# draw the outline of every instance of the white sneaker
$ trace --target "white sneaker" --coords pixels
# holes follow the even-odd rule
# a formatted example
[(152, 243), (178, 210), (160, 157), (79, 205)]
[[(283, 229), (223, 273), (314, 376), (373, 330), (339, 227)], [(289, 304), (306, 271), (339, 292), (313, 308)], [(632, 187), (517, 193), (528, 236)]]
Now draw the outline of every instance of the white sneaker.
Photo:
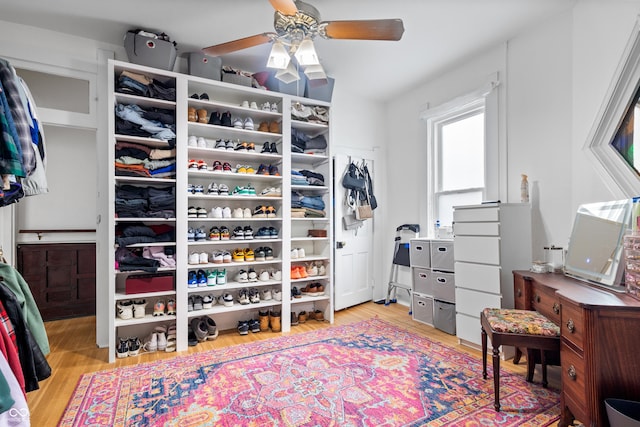
[(131, 301), (124, 301), (122, 302), (117, 304), (118, 316), (120, 318), (124, 320), (132, 319), (133, 317), (133, 305)]
[(148, 352), (153, 352), (157, 351), (158, 341), (157, 333), (153, 332), (144, 344), (143, 349)]
[(222, 210), (222, 217), (225, 218), (230, 218), (232, 217), (231, 213), (231, 209), (228, 207), (224, 207)]
[(195, 147), (197, 147), (197, 137), (192, 135), (188, 137), (188, 146)]
[(218, 264), (224, 263), (223, 262), (223, 252), (219, 251), (215, 251), (213, 255), (213, 263)]
[(273, 299), (277, 301), (282, 301), (282, 294), (281, 290), (277, 289), (274, 289), (272, 293)]
[(261, 299), (265, 301), (272, 300), (272, 294), (270, 289), (263, 289), (261, 293)]
[(254, 269), (250, 269), (248, 274), (248, 278), (249, 282), (257, 282), (258, 280), (258, 276)]
[(293, 248), (292, 250), (291, 248), (291, 253), (290, 258), (293, 259), (297, 259), (299, 256), (299, 252), (297, 248)]
[(298, 256), (298, 258), (304, 258), (305, 256), (305, 250), (302, 248), (297, 248)]
[(278, 112), (278, 106), (275, 102), (271, 104), (270, 110), (273, 112)]
[(218, 270), (217, 275), (217, 279), (216, 284), (219, 285), (223, 285), (227, 283), (227, 274), (226, 269), (221, 269), (223, 270)]
[(199, 264), (207, 264), (208, 262), (208, 254), (205, 252), (203, 252), (199, 254)]
[(252, 217), (252, 213), (250, 209), (248, 208), (244, 208), (243, 211), (243, 217), (246, 218), (250, 218)]
[(235, 218), (244, 218), (243, 208), (235, 208), (233, 211), (232, 217)]
[(259, 276), (259, 280), (262, 281), (269, 281), (270, 277), (269, 272), (266, 270), (262, 270)]
[(198, 137), (197, 140), (197, 147), (202, 148), (207, 148), (207, 144), (206, 140), (202, 137)]
[(166, 336), (164, 332), (156, 332), (157, 340), (157, 349), (163, 352), (166, 348), (167, 344)]
[(253, 121), (251, 117), (247, 117), (244, 121), (243, 125), (245, 130), (254, 130), (254, 125)]
[(276, 281), (282, 280), (282, 275), (281, 271), (277, 270), (272, 270), (271, 275), (271, 279), (274, 280), (278, 280)]
[(271, 106), (270, 106), (269, 102), (264, 102), (266, 103), (261, 104), (261, 109), (265, 111), (269, 111), (271, 110)]
[(189, 258), (188, 263), (192, 265), (199, 264), (199, 254), (194, 252), (189, 255)]
[(308, 276), (317, 276), (318, 274), (318, 268), (316, 265), (312, 264), (311, 264), (306, 267), (306, 271)]
[(215, 207), (211, 210), (212, 213), (212, 217), (215, 218), (223, 218), (223, 209), (220, 207)]
[(243, 108), (249, 108), (249, 102), (246, 100), (242, 101), (242, 102), (240, 106)]
[(248, 275), (247, 271), (243, 270), (239, 270), (235, 277), (235, 280), (240, 283), (247, 283), (248, 281)]
[(249, 108), (254, 109), (258, 109), (257, 103), (255, 101), (251, 101), (250, 104)]
[(147, 305), (146, 300), (142, 299), (144, 300), (134, 300), (133, 305), (133, 317), (136, 318), (143, 318), (145, 317), (145, 313), (146, 305)]

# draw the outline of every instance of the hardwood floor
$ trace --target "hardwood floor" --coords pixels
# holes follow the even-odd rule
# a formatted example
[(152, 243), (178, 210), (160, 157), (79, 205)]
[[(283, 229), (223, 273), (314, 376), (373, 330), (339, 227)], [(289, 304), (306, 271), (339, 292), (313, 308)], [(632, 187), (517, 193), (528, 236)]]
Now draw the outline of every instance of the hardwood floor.
[[(40, 383), (40, 389), (29, 393), (27, 397), (33, 426), (56, 426), (63, 413), (79, 379), (82, 374), (156, 360), (171, 358), (179, 355), (207, 350), (280, 336), (282, 333), (263, 332), (241, 336), (233, 331), (223, 333), (214, 341), (201, 343), (185, 352), (172, 353), (160, 352), (142, 354), (138, 356), (119, 359), (113, 364), (107, 363), (107, 349), (97, 348), (95, 342), (95, 316), (64, 320), (45, 322), (52, 352), (46, 357), (52, 369), (52, 376)], [(398, 304), (386, 306), (369, 302), (335, 313), (335, 325), (348, 324), (377, 316), (398, 326), (446, 344), (480, 359), (482, 352), (458, 344), (456, 337), (424, 324), (413, 321), (406, 306)], [(290, 335), (332, 326), (328, 323), (322, 323), (312, 320), (292, 328)], [(510, 361), (500, 364), (505, 369), (525, 377), (526, 371), (526, 364), (513, 365)], [(549, 383), (555, 387), (559, 387), (559, 373), (557, 367), (549, 367)], [(540, 373), (536, 372), (535, 381), (539, 381)]]

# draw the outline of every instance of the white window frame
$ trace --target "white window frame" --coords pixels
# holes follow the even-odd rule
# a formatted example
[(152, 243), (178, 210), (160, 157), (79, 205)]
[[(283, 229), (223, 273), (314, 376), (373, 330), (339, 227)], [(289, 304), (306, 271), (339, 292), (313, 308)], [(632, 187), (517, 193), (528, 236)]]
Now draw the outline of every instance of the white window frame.
[(483, 201), (494, 201), (500, 199), (500, 181), (501, 169), (499, 139), (499, 111), (498, 90), (499, 82), (497, 73), (495, 72), (484, 86), (472, 92), (454, 99), (439, 106), (422, 111), (419, 117), (426, 123), (427, 147), (427, 162), (430, 171), (427, 177), (427, 224), (434, 224), (437, 218), (436, 195), (463, 193), (475, 190), (470, 188), (440, 192), (436, 190), (436, 184), (439, 180), (440, 174), (440, 159), (436, 143), (437, 133), (442, 125), (456, 118), (461, 118), (484, 108), (485, 129), (484, 166), (484, 174)]
[(591, 161), (607, 186), (617, 197), (622, 198), (634, 197), (640, 194), (640, 179), (637, 172), (622, 157), (611, 144), (633, 98), (640, 85), (640, 20), (636, 20), (634, 27), (613, 80), (597, 118), (584, 146), (583, 150)]

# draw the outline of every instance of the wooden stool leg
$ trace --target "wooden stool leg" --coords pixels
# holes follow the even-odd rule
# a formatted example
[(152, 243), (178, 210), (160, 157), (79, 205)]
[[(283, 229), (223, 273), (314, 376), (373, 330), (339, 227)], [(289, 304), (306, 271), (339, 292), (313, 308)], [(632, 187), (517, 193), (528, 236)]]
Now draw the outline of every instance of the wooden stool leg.
[(500, 410), (499, 395), (499, 387), (500, 365), (500, 355), (498, 346), (493, 346), (493, 353), (492, 357), (493, 361), (494, 391), (495, 398), (494, 407), (497, 412), (501, 411)]
[(535, 369), (535, 360), (536, 350), (528, 348), (527, 349), (527, 372), (526, 381), (528, 382), (532, 382)]
[(547, 370), (546, 355), (545, 357), (546, 351), (544, 350), (540, 350), (541, 356), (542, 376), (542, 384), (543, 388), (547, 388), (548, 383), (547, 380)]
[(487, 379), (488, 375), (487, 374), (487, 334), (483, 326), (481, 331), (482, 347), (483, 372), (483, 379)]

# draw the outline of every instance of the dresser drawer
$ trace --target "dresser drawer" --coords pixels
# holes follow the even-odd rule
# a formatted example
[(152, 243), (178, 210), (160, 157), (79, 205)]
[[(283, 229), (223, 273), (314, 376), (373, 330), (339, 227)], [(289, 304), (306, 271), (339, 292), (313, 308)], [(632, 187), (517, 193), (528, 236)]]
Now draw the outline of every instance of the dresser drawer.
[(548, 318), (556, 324), (560, 324), (560, 304), (559, 299), (556, 295), (555, 290), (542, 285), (538, 285), (535, 281), (532, 286), (532, 308)]
[(473, 222), (465, 223), (463, 222), (453, 223), (453, 230), (455, 236), (467, 235), (490, 236), (498, 236), (500, 231), (500, 227), (499, 223), (495, 222)]
[(469, 315), (479, 319), (481, 311), (485, 308), (497, 308), (501, 307), (501, 296), (499, 295), (490, 294), (464, 289), (457, 287), (455, 293), (456, 308), (457, 312)]
[(499, 266), (491, 265), (477, 264), (461, 262), (456, 262), (454, 269), (456, 277), (456, 286), (475, 290), (497, 294), (501, 294), (500, 279), (501, 269)]
[(530, 309), (531, 305), (529, 288), (526, 284), (523, 276), (518, 275), (514, 275), (514, 308), (519, 309)]
[(454, 209), (453, 215), (453, 219), (454, 223), (463, 222), (476, 222), (499, 221), (499, 207), (489, 207), (483, 208), (480, 207), (476, 208), (462, 208)]
[(583, 358), (569, 347), (566, 343), (561, 343), (561, 350), (562, 378), (561, 378), (563, 390), (565, 397), (565, 403), (577, 419), (586, 422), (588, 418), (584, 406), (586, 401), (585, 363)]
[(454, 243), (454, 256), (456, 261), (461, 261), (496, 265), (500, 265), (500, 238), (496, 237), (464, 236), (456, 236)]
[(577, 348), (582, 349), (584, 348), (584, 315), (582, 309), (569, 301), (565, 299), (561, 299), (561, 333), (562, 337), (570, 341), (575, 344)]

